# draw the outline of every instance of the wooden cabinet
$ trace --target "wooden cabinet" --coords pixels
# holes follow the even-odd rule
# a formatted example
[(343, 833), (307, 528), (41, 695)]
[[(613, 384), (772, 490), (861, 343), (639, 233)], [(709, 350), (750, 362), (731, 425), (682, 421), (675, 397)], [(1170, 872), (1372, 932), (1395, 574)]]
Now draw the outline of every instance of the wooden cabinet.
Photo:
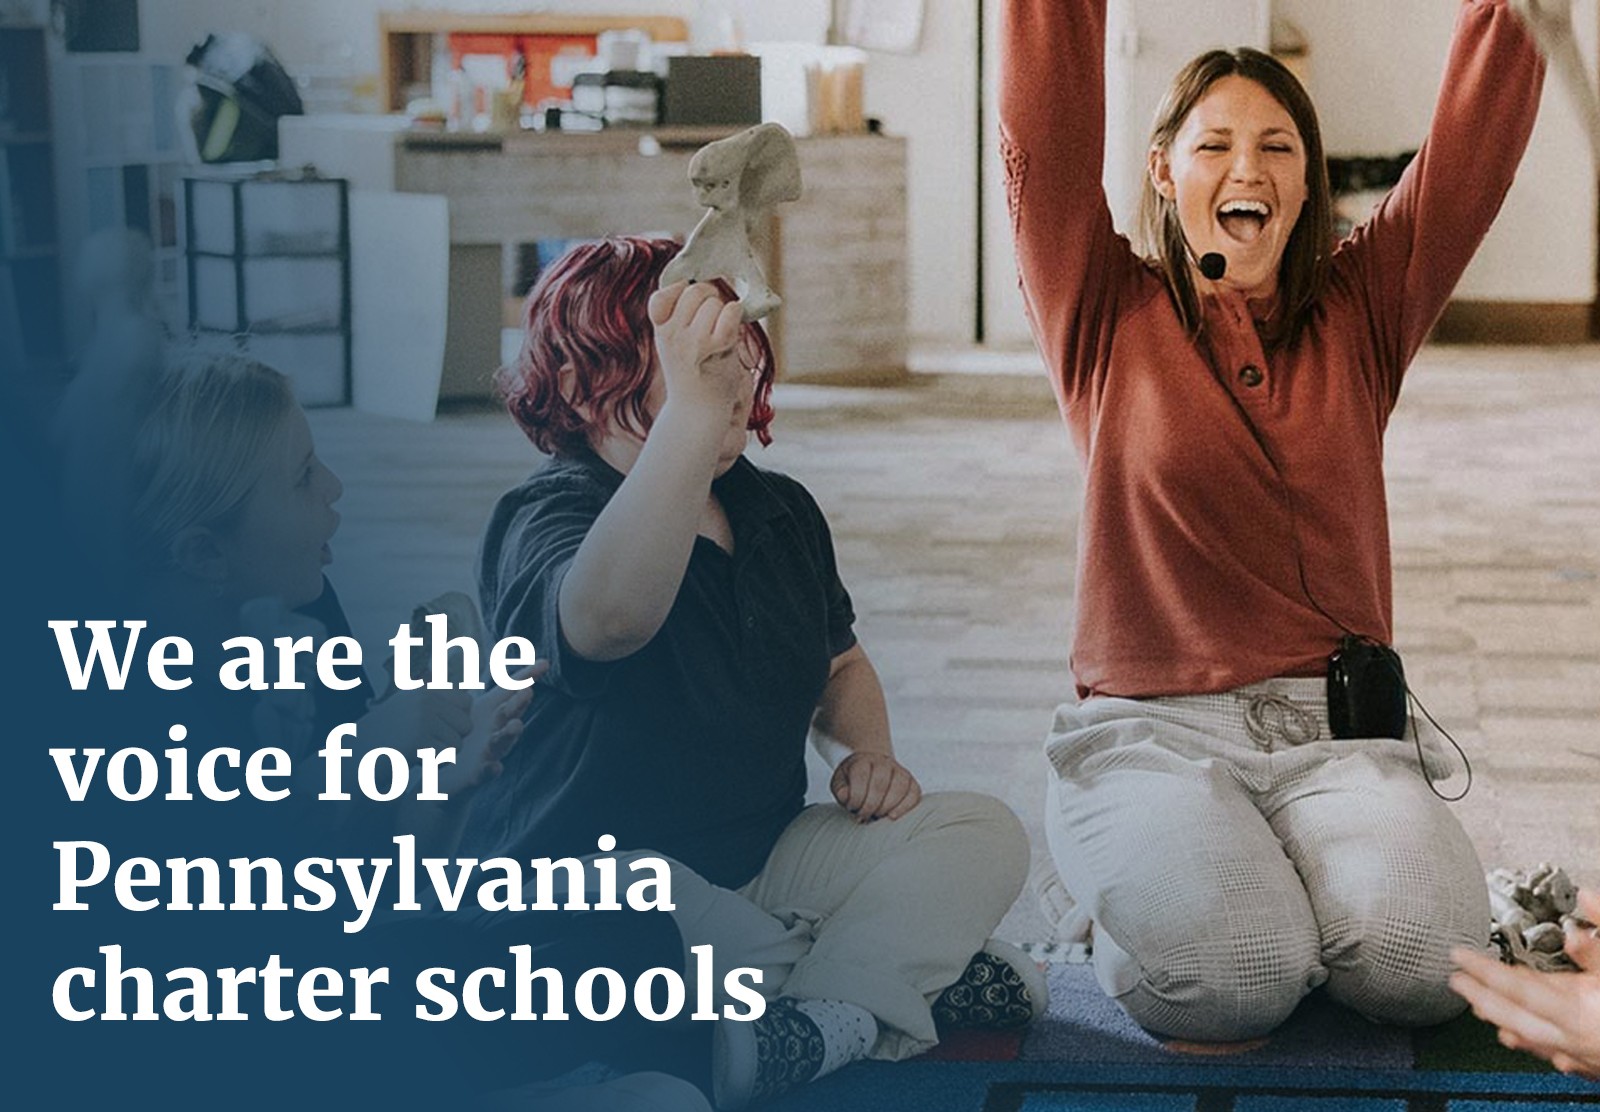
[[(699, 143), (716, 136), (615, 129), (592, 134), (522, 133), (511, 135), (431, 134), (379, 129), (370, 121), (307, 118), (283, 121), (280, 138), (286, 163), (312, 162), (325, 174), (348, 178), (353, 188), (441, 195), (448, 199), (450, 262), (446, 355), (441, 396), (448, 398), (483, 398), (501, 358), (501, 328), (516, 319), (507, 302), (525, 287), (530, 246), (614, 234), (688, 235), (702, 214), (688, 181), (687, 166)], [(871, 134), (798, 138), (804, 193), (796, 203), (779, 206), (755, 244), (785, 305), (767, 321), (783, 379), (853, 383), (894, 380), (905, 374), (907, 322), (906, 143), (901, 139)]]
[[(860, 381), (898, 378), (905, 369), (907, 296), (905, 143), (900, 139), (868, 135), (799, 138), (804, 193), (800, 201), (780, 206), (756, 245), (784, 305), (767, 323), (784, 380)], [(501, 268), (505, 255), (525, 243), (619, 234), (688, 235), (702, 214), (689, 186), (687, 168), (695, 146), (641, 147), (639, 134), (619, 130), (590, 135), (522, 135), (476, 149), (413, 137), (396, 152), (396, 189), (449, 197), (454, 282), (456, 249), (477, 253), (476, 266)], [(472, 311), (452, 297), (451, 331), (457, 331), (456, 313)], [(446, 383), (453, 382), (456, 368), (446, 367)]]

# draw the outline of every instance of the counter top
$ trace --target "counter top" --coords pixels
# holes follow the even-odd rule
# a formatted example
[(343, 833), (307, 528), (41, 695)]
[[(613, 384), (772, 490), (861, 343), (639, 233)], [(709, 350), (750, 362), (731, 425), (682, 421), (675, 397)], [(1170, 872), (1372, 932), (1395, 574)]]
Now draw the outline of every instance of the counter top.
[[(744, 130), (735, 126), (618, 127), (595, 131), (546, 131), (488, 132), (405, 130), (400, 134), (407, 150), (440, 150), (503, 151), (514, 154), (567, 154), (628, 152), (654, 144), (662, 148), (696, 148)], [(867, 131), (855, 134), (797, 137), (796, 142), (802, 144), (819, 139), (877, 138)]]

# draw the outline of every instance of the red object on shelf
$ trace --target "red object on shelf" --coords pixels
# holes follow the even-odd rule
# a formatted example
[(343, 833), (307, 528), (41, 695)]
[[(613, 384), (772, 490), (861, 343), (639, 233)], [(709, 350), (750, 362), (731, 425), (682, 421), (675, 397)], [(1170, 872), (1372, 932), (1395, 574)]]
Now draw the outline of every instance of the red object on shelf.
[(556, 85), (552, 77), (552, 62), (556, 57), (574, 55), (593, 58), (597, 52), (597, 35), (534, 34), (530, 35), (451, 33), (448, 37), (452, 65), (459, 68), (463, 56), (469, 54), (499, 54), (507, 60), (508, 75), (517, 53), (523, 53), (527, 65), (524, 81), (524, 102), (532, 106), (549, 98), (568, 99), (571, 93), (571, 85)]

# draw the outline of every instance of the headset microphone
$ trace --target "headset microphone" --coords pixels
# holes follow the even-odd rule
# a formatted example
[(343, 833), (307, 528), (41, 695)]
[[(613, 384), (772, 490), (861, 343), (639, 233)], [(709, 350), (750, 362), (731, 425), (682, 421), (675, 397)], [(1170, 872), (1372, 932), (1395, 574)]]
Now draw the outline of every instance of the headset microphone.
[(1208, 252), (1201, 256), (1197, 257), (1187, 237), (1182, 237), (1184, 250), (1191, 263), (1196, 267), (1204, 278), (1213, 282), (1220, 280), (1225, 274), (1227, 266), (1226, 257), (1218, 252)]

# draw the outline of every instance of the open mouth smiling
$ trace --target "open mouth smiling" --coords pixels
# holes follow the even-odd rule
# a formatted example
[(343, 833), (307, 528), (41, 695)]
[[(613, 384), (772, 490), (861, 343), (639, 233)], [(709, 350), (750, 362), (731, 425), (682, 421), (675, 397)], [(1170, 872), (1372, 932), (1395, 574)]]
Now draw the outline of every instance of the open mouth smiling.
[(1259, 238), (1272, 214), (1271, 206), (1260, 200), (1232, 200), (1223, 204), (1217, 211), (1217, 219), (1223, 230), (1230, 238), (1245, 244), (1253, 243)]

